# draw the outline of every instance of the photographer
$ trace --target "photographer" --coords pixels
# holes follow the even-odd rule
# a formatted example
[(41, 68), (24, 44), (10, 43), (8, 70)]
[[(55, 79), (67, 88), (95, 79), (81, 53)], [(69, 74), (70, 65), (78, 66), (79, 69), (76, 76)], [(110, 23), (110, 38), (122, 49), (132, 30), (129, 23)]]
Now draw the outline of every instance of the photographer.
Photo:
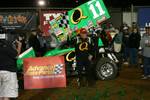
[(16, 64), (16, 58), (18, 54), (19, 54), (21, 50), (21, 45), (23, 44), (17, 40), (15, 41), (16, 46), (15, 49), (12, 43), (8, 41), (7, 34), (5, 33), (4, 32), (2, 28), (1, 27), (0, 40), (0, 100), (10, 100), (10, 98), (14, 98), (18, 97), (18, 82), (16, 72), (17, 71)]

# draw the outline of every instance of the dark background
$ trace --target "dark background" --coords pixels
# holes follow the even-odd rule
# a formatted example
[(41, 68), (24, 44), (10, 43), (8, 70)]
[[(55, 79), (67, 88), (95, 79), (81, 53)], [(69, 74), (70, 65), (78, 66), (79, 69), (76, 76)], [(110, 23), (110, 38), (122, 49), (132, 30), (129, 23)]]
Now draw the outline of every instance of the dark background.
[[(117, 7), (121, 8), (119, 7), (124, 8), (132, 6), (130, 5), (132, 4), (136, 6), (146, 6), (150, 5), (150, 0), (103, 0), (106, 6), (109, 7)], [(0, 8), (7, 7), (38, 7), (37, 5), (37, 1), (39, 0), (0, 0)], [(63, 7), (68, 8), (72, 8), (82, 4), (90, 0), (46, 0), (47, 2), (47, 7), (52, 7), (65, 8)]]

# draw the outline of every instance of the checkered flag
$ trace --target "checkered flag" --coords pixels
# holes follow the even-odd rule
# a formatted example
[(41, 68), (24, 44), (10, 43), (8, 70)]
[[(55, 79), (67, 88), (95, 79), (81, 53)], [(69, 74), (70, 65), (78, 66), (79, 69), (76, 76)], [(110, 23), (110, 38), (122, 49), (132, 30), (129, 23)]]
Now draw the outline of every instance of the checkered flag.
[(69, 19), (68, 12), (66, 12), (62, 14), (62, 18), (59, 22), (59, 27), (69, 28)]
[(59, 64), (55, 65), (54, 75), (55, 74), (61, 74), (63, 69), (63, 64)]

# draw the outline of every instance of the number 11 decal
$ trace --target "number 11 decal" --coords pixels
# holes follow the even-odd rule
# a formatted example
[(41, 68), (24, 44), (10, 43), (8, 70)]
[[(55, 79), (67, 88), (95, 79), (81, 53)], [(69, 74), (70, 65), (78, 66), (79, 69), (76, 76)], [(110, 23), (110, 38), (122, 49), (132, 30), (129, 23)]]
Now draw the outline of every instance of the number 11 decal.
[[(93, 19), (95, 19), (100, 16), (104, 14), (105, 14), (105, 12), (102, 8), (99, 1), (98, 2), (97, 0), (95, 5), (91, 4), (90, 5), (90, 10), (92, 11), (93, 15)], [(98, 13), (96, 12), (97, 10), (97, 8), (99, 12)]]

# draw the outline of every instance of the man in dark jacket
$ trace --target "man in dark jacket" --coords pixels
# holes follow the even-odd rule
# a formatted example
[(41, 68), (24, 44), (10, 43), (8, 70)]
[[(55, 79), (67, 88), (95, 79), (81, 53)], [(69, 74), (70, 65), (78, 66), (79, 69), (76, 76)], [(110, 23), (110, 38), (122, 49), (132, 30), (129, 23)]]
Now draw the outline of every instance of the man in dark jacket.
[(37, 37), (37, 31), (36, 30), (32, 30), (31, 35), (30, 35), (28, 43), (29, 43), (29, 47), (33, 47), (33, 48), (35, 51), (36, 56), (40, 56), (41, 54), (41, 49), (40, 42)]
[(133, 28), (133, 32), (130, 34), (129, 39), (129, 47), (130, 51), (129, 49), (130, 53), (130, 62), (131, 66), (133, 66), (137, 65), (138, 59), (138, 51), (140, 44), (141, 37), (139, 33), (138, 32), (137, 28)]

